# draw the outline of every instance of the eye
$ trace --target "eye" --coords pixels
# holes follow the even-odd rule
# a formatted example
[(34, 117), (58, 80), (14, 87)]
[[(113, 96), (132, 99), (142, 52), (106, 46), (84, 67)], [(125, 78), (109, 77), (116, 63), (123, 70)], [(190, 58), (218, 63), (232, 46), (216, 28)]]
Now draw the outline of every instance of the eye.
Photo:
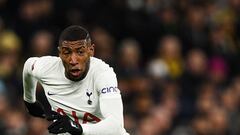
[(70, 54), (70, 51), (69, 50), (65, 50), (64, 49), (63, 54), (68, 55), (66, 54)]
[(68, 55), (72, 53), (73, 52), (69, 49), (62, 49), (62, 54), (64, 55)]
[(79, 55), (83, 55), (84, 53), (84, 51), (83, 50), (78, 50), (77, 52)]

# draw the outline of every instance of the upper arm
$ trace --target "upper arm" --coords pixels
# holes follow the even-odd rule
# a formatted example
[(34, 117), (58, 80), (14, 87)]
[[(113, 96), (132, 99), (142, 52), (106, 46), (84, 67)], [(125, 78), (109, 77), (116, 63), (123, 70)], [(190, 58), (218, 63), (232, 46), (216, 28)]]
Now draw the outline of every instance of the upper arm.
[(116, 74), (112, 71), (114, 70), (110, 69), (100, 74), (97, 78), (96, 82), (97, 88), (100, 98), (110, 98), (119, 97), (120, 95), (120, 90), (118, 88), (118, 84)]
[(82, 124), (84, 135), (119, 135), (123, 133), (124, 132), (123, 115), (123, 108), (122, 101), (119, 89), (117, 87), (117, 79), (115, 73), (112, 71), (107, 71), (102, 73), (95, 79), (97, 79), (95, 83), (99, 94), (99, 101), (100, 111), (102, 115), (105, 118), (99, 122), (95, 124)]
[(103, 116), (105, 117), (112, 116), (119, 120), (120, 121), (122, 121), (122, 115), (123, 110), (122, 101), (120, 93), (120, 89), (119, 91), (118, 86), (116, 75), (113, 71), (112, 69), (111, 69), (101, 74), (98, 79), (97, 86), (99, 94), (100, 109)]
[(32, 75), (32, 77), (34, 73), (33, 70), (35, 69), (35, 65), (36, 61), (40, 58), (34, 57), (30, 57), (32, 58), (28, 58), (24, 64), (23, 71), (23, 76), (26, 75)]
[(25, 62), (23, 70), (23, 83), (24, 93), (23, 97), (24, 95), (24, 100), (28, 102), (32, 102), (31, 103), (36, 101), (35, 94), (35, 90), (37, 82), (37, 80), (33, 71), (35, 67), (35, 62), (39, 59), (35, 57), (31, 57), (33, 58), (30, 58)]

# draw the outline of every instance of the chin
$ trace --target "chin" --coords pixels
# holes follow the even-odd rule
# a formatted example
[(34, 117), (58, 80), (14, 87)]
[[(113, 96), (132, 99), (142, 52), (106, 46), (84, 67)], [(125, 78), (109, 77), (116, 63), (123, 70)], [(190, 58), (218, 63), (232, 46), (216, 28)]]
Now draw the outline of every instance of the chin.
[(80, 81), (81, 79), (81, 77), (70, 77), (69, 79), (73, 81)]
[(77, 76), (72, 76), (71, 74), (67, 74), (66, 77), (67, 78), (72, 81), (78, 81), (82, 80), (82, 76), (75, 77)]

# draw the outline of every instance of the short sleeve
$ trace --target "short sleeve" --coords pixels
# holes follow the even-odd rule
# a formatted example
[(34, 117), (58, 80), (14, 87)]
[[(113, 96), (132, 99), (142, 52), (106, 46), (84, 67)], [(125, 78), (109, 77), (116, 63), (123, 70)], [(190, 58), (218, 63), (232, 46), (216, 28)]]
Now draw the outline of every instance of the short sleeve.
[(26, 71), (30, 74), (36, 78), (39, 78), (41, 69), (44, 67), (44, 63), (41, 57), (32, 57), (28, 59), (25, 63), (24, 69), (25, 68), (26, 68), (25, 71)]
[(39, 59), (39, 57), (30, 57), (32, 58), (28, 58), (25, 63), (24, 66), (24, 70), (23, 71), (28, 73), (32, 75), (34, 75), (35, 72), (32, 72), (35, 70), (36, 66), (35, 63), (36, 65), (36, 63)]

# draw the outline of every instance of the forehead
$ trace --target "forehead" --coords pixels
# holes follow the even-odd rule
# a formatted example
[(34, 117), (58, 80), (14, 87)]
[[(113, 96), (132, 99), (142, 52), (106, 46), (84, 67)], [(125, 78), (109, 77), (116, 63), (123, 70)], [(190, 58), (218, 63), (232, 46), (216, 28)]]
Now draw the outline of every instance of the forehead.
[(69, 48), (77, 48), (82, 47), (87, 45), (87, 41), (85, 40), (78, 40), (74, 41), (62, 41), (61, 45), (62, 43), (62, 47)]

